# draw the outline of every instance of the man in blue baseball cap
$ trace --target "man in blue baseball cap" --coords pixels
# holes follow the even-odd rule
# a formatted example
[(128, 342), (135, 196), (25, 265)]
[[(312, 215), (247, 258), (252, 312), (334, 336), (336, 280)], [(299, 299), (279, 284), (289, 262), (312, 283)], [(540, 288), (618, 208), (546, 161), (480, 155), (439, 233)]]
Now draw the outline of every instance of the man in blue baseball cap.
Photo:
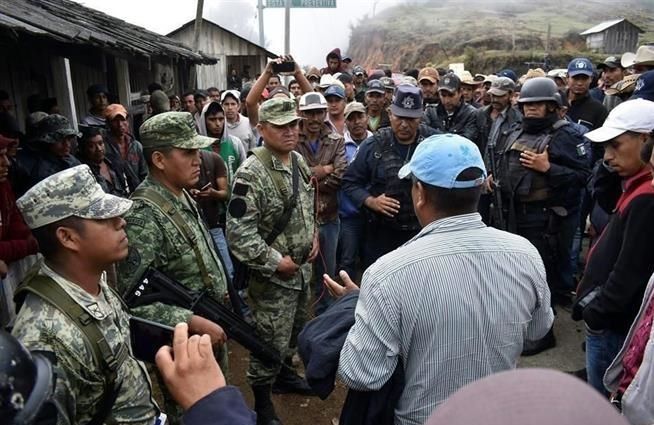
[[(418, 234), (401, 247), (377, 260), (364, 274), (354, 316), (355, 321), (341, 350), (338, 374), (348, 387), (361, 391), (376, 391), (390, 379), (399, 365), (404, 370), (404, 387), (394, 410), (394, 423), (402, 425), (424, 423), (435, 408), (460, 387), (494, 373), (515, 368), (525, 340), (536, 340), (546, 334), (553, 321), (549, 290), (542, 261), (535, 247), (522, 237), (485, 226), (477, 212), (477, 206), (486, 172), (481, 153), (474, 143), (460, 135), (445, 134), (428, 137), (418, 146), (411, 160), (399, 170), (399, 178), (409, 181), (413, 208), (422, 228)], [(346, 273), (340, 272), (343, 287), (326, 275), (325, 283), (335, 296), (359, 290)]]

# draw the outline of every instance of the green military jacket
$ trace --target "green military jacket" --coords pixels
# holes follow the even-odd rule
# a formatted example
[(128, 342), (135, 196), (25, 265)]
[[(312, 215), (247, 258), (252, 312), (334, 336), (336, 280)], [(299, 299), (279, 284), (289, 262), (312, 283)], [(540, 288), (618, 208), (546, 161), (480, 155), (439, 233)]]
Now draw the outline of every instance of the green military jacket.
[[(194, 250), (186, 238), (163, 212), (146, 201), (134, 198), (134, 204), (125, 217), (127, 223), (126, 230), (129, 241), (129, 256), (117, 264), (117, 280), (119, 290), (123, 294), (135, 284), (150, 265), (193, 290), (201, 290), (205, 289), (199, 264)], [(227, 290), (226, 278), (222, 265), (213, 245), (213, 241), (200, 215), (194, 200), (184, 191), (181, 198), (177, 197), (155, 180), (148, 176), (137, 189), (150, 188), (159, 193), (176, 208), (180, 210), (187, 224), (193, 231), (198, 249), (209, 274), (213, 287), (211, 291), (214, 298), (221, 303)], [(155, 303), (131, 309), (134, 315), (172, 326), (182, 322), (187, 323), (193, 313), (189, 310), (160, 303)]]
[[(270, 234), (277, 219), (284, 213), (284, 196), (276, 187), (267, 169), (256, 156), (252, 155), (243, 163), (236, 173), (227, 215), (226, 232), (228, 243), (233, 254), (253, 271), (249, 278), (261, 282), (269, 282), (290, 289), (305, 290), (311, 278), (311, 265), (306, 261), (311, 250), (315, 228), (314, 191), (310, 181), (311, 172), (301, 155), (296, 152), (291, 153), (297, 157), (300, 174), (297, 203), (284, 230), (269, 247), (265, 242), (265, 238)], [(301, 265), (299, 272), (291, 280), (284, 280), (275, 275), (278, 264), (285, 255), (291, 256), (295, 263)], [(286, 196), (290, 197), (292, 193), (292, 173), (290, 165), (286, 166), (272, 155), (273, 172), (279, 172), (283, 174), (286, 187)]]
[[(26, 297), (17, 317), (12, 333), (30, 350), (52, 352), (56, 357), (56, 383), (54, 400), (58, 410), (57, 423), (66, 425), (85, 424), (89, 422), (103, 396), (104, 375), (95, 364), (93, 354), (85, 343), (83, 334), (67, 315), (31, 292)], [(121, 343), (130, 346), (129, 317), (121, 302), (107, 287), (105, 274), (100, 281), (101, 293), (97, 296), (93, 296), (55, 272), (43, 263), (38, 273), (48, 276), (62, 287), (68, 295), (92, 317), (99, 321), (100, 328), (113, 353), (118, 353)], [(117, 370), (117, 382), (123, 382), (111, 413), (113, 418), (120, 424), (143, 425), (152, 425), (158, 412), (156, 404), (152, 398), (150, 381), (145, 366), (134, 358), (129, 347), (129, 354)]]

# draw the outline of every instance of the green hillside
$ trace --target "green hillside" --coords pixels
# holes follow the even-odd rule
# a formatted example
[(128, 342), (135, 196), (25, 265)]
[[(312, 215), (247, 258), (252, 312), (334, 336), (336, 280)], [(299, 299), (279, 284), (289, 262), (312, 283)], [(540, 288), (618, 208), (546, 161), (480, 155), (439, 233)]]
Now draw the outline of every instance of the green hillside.
[(496, 66), (510, 65), (521, 70), (529, 67), (526, 62), (541, 63), (546, 52), (550, 55), (552, 64), (556, 66), (566, 63), (570, 58), (582, 54), (598, 59), (607, 55), (593, 55), (586, 51), (585, 43), (579, 33), (603, 21), (624, 17), (646, 31), (641, 37), (641, 43), (654, 41), (654, 0), (613, 1), (601, 0), (580, 2), (567, 0), (544, 0), (537, 2), (506, 0), (425, 0), (411, 2), (385, 10), (373, 18), (365, 17), (352, 30), (348, 54), (367, 67), (375, 67), (379, 64), (392, 64), (394, 71), (415, 66), (419, 67), (428, 62), (438, 65), (446, 65), (453, 62), (466, 62), (466, 68), (479, 72), (497, 71)]

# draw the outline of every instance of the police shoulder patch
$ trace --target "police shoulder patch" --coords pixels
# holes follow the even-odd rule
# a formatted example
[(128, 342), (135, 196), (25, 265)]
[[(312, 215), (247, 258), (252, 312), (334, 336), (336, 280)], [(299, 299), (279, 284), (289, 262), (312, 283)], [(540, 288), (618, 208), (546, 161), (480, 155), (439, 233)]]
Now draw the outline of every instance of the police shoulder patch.
[(240, 218), (244, 216), (247, 209), (247, 206), (245, 200), (241, 198), (233, 198), (229, 204), (228, 211), (231, 216), (235, 218)]

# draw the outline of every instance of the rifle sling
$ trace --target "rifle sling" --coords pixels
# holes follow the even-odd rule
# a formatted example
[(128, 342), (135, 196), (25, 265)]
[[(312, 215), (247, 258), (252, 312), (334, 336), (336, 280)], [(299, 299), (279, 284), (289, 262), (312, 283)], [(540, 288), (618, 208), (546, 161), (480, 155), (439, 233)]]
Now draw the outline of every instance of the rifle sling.
[(270, 233), (264, 240), (267, 245), (271, 245), (276, 239), (283, 232), (290, 221), (291, 215), (297, 204), (299, 184), (299, 170), (298, 161), (296, 155), (291, 152), (292, 178), (292, 193), (289, 198), (288, 191), (283, 174), (283, 172), (273, 169), (272, 155), (269, 150), (263, 147), (251, 149), (251, 153), (255, 155), (264, 166), (275, 186), (282, 196), (284, 201), (284, 209), (282, 215), (276, 220)]
[[(95, 364), (104, 376), (104, 388), (102, 398), (96, 406), (96, 410), (89, 424), (100, 425), (104, 423), (109, 424), (116, 422), (110, 416), (112, 407), (118, 395), (122, 382), (116, 383), (117, 377), (117, 371), (120, 365), (127, 359), (129, 352), (125, 344), (120, 344), (118, 352), (114, 354), (102, 331), (99, 326), (98, 321), (89, 314), (58, 284), (50, 277), (36, 274), (29, 277), (17, 288), (14, 298), (18, 310), (20, 309), (28, 293), (32, 293), (52, 305), (60, 312), (66, 315), (80, 331), (83, 336), (86, 347), (90, 350)], [(118, 295), (114, 294), (119, 299)]]
[[(213, 283), (201, 253), (198, 241), (195, 235), (182, 215), (181, 211), (154, 189), (150, 188), (138, 188), (130, 198), (141, 200), (150, 204), (162, 213), (186, 239), (193, 251), (199, 268), (203, 284), (207, 290), (213, 291)], [(192, 201), (187, 198), (190, 206)], [(186, 196), (185, 190), (182, 196)]]

